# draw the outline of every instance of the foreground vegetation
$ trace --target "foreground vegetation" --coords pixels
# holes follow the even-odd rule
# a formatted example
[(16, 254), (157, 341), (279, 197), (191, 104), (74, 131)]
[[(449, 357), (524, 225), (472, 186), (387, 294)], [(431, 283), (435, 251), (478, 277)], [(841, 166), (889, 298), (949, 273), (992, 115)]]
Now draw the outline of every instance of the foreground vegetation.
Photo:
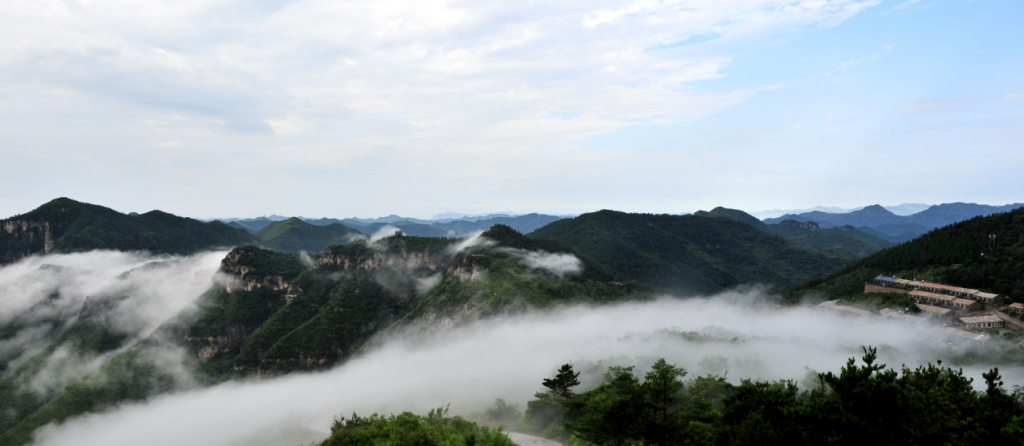
[(399, 415), (382, 416), (375, 414), (369, 417), (361, 417), (355, 414), (350, 418), (341, 417), (336, 419), (331, 428), (332, 435), (319, 446), (513, 446), (512, 441), (503, 433), (501, 428), (495, 429), (480, 426), (457, 416), (453, 417), (448, 415), (448, 406), (429, 411), (428, 416), (419, 416), (409, 412), (405, 412)]
[(984, 374), (985, 391), (976, 391), (962, 371), (931, 364), (912, 369), (903, 366), (899, 372), (877, 363), (876, 349), (866, 347), (860, 366), (851, 358), (837, 375), (832, 372), (817, 374), (818, 387), (801, 392), (794, 381), (743, 381), (738, 385), (729, 384), (724, 378), (710, 375), (684, 381), (687, 372), (660, 359), (642, 379), (634, 374), (634, 367), (609, 367), (602, 384), (587, 392), (575, 393), (579, 374), (569, 365), (563, 366), (555, 376), (542, 382), (547, 389), (530, 402), (520, 427), (575, 445), (985, 445), (1024, 445), (1024, 389), (1005, 390), (997, 368)]

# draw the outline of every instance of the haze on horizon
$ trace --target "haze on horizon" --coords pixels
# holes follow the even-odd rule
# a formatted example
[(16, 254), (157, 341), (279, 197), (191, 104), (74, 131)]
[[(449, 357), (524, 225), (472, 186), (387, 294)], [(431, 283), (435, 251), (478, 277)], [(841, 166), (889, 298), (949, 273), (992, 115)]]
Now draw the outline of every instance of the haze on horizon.
[(998, 205), (1023, 201), (1024, 113), (1022, 2), (1011, 0), (694, 0), (511, 3), (288, 0), (241, 1), (11, 0), (0, 11), (0, 111), (0, 187), (9, 192), (0, 207), (2, 217), (22, 213), (61, 195), (127, 212), (159, 209), (188, 217), (251, 217), (269, 214), (335, 217), (398, 215), (424, 217), (448, 211), (479, 215), (499, 211), (569, 214), (601, 209), (677, 213), (723, 206), (750, 211), (965, 201)]

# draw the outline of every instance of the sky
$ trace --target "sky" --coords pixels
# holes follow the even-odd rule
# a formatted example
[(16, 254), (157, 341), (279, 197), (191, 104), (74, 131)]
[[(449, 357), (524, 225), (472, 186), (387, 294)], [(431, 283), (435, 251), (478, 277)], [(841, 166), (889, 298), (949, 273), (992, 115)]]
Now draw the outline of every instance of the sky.
[(26, 212), (60, 195), (135, 213), (155, 209), (198, 218), (297, 215), (316, 217), (431, 216), (438, 213), (537, 212), (564, 214), (606, 209), (673, 214), (723, 206), (747, 210), (956, 202), (1003, 204), (1024, 201), (1024, 44), (1024, 3), (1016, 0), (688, 0), (496, 2), (468, 1), (182, 0), (6, 0), (0, 12), (0, 108), (0, 217)]

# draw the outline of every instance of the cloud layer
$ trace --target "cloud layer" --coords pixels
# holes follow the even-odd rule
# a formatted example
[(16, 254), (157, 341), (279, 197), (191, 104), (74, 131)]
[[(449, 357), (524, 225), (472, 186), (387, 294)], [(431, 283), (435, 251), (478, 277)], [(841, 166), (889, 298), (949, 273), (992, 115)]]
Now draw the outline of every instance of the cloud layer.
[[(957, 352), (945, 345), (938, 334), (889, 320), (856, 320), (810, 308), (780, 308), (758, 302), (756, 294), (724, 294), (711, 299), (665, 300), (594, 308), (577, 306), (552, 312), (486, 320), (428, 337), (395, 338), (382, 346), (331, 371), (244, 383), (230, 383), (203, 390), (161, 397), (145, 404), (125, 406), (109, 413), (83, 417), (43, 431), (36, 445), (78, 444), (229, 445), (297, 444), (322, 438), (332, 417), (339, 414), (425, 410), (449, 402), (454, 412), (465, 413), (488, 406), (496, 396), (522, 404), (558, 366), (570, 360), (586, 371), (589, 382), (608, 364), (637, 364), (642, 369), (661, 356), (696, 373), (726, 373), (734, 383), (743, 378), (804, 380), (809, 371), (837, 370), (849, 357), (860, 356), (859, 345), (881, 345), (881, 360), (892, 366), (919, 364)], [(1000, 369), (1008, 385), (1020, 384), (1024, 378), (1021, 368)], [(982, 368), (967, 368), (966, 373), (978, 377)]]
[[(614, 159), (619, 153), (578, 151), (579, 141), (631, 126), (679, 122), (714, 113), (752, 96), (764, 85), (719, 89), (702, 88), (700, 82), (720, 78), (735, 58), (768, 39), (833, 26), (876, 4), (878, 0), (718, 0), (509, 2), (268, 0), (254, 3), (232, 0), (146, 1), (11, 0), (0, 12), (0, 38), (11, 43), (0, 50), (0, 136), (12, 166), (47, 164), (50, 169), (90, 178), (90, 185), (77, 191), (86, 196), (126, 182), (140, 183), (161, 194), (155, 183), (185, 183), (220, 194), (221, 205), (284, 187), (289, 198), (323, 188), (327, 178), (358, 184), (372, 184), (410, 195), (457, 193), (458, 188), (425, 185), (488, 184), (478, 191), (550, 177), (553, 173)], [(213, 214), (215, 203), (192, 204), (190, 211)], [(23, 169), (12, 168), (12, 182)]]
[[(147, 336), (168, 319), (184, 310), (215, 283), (224, 252), (205, 253), (187, 257), (165, 256), (107, 251), (95, 251), (87, 253), (28, 257), (14, 264), (0, 268), (0, 325), (20, 328), (13, 337), (0, 341), (0, 359), (14, 369), (37, 353), (65, 329), (79, 319), (86, 308), (93, 308), (104, 327), (116, 333), (127, 335), (126, 347)], [(59, 348), (44, 361), (41, 371), (33, 378), (32, 387), (41, 393), (59, 389), (100, 366), (102, 362), (119, 352), (111, 351), (99, 356), (84, 356), (70, 349)]]

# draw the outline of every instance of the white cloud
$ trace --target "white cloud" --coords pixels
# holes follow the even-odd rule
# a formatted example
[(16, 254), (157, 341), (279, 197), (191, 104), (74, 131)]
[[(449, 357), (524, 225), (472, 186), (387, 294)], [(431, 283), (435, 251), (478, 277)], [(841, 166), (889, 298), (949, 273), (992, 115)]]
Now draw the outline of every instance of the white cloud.
[(500, 251), (511, 255), (515, 260), (531, 269), (541, 269), (552, 273), (560, 277), (567, 275), (577, 275), (583, 272), (583, 264), (576, 256), (570, 253), (552, 253), (541, 251), (529, 251), (520, 249), (508, 248), (499, 248)]
[(864, 57), (847, 61), (840, 64), (836, 67), (839, 70), (845, 70), (854, 66), (862, 64), (888, 55), (895, 49), (896, 45), (888, 44), (883, 46), (881, 50)]
[[(95, 251), (89, 253), (32, 256), (0, 269), (0, 325), (16, 319), (28, 327), (0, 343), (0, 358), (7, 360), (15, 367), (32, 357), (82, 314), (101, 308), (103, 323), (113, 331), (127, 336), (124, 348), (149, 335), (160, 325), (189, 306), (218, 280), (218, 271), (225, 252), (203, 253), (188, 257), (168, 256), (154, 256), (143, 253)], [(62, 388), (98, 368), (105, 360), (121, 352), (117, 349), (99, 355), (85, 354), (61, 347), (43, 358), (39, 372), (31, 378), (31, 387), (41, 395)]]
[(385, 238), (393, 236), (400, 230), (396, 227), (391, 225), (385, 225), (371, 235), (367, 243), (371, 246), (374, 246), (375, 243)]
[(495, 245), (495, 242), (482, 236), (483, 230), (478, 230), (466, 236), (459, 242), (452, 245), (447, 249), (450, 254), (455, 254), (471, 247), (480, 246), (487, 247)]
[[(523, 406), (562, 363), (573, 362), (583, 371), (598, 361), (608, 364), (639, 365), (641, 374), (659, 356), (692, 372), (726, 372), (730, 383), (746, 378), (765, 380), (805, 378), (808, 370), (837, 371), (851, 357), (861, 357), (860, 345), (887, 346), (880, 351), (880, 362), (898, 368), (902, 363), (911, 367), (962, 352), (964, 348), (934, 342), (945, 338), (941, 331), (924, 332), (911, 324), (878, 318), (860, 320), (807, 308), (781, 308), (757, 303), (752, 296), (729, 294), (707, 299), (667, 300), (592, 308), (580, 306), (507, 318), (491, 318), (428, 336), (392, 339), (330, 371), (253, 381), (228, 383), (197, 391), (183, 392), (42, 428), (35, 444), (42, 446), (72, 444), (85, 446), (137, 444), (206, 446), (306, 444), (323, 439), (333, 416), (408, 411), (421, 412), (449, 402), (454, 413), (466, 414), (489, 406), (497, 396)], [(701, 333), (720, 339), (738, 338), (736, 342), (695, 341), (659, 329)], [(999, 368), (1008, 386), (1019, 384), (1024, 375), (1020, 366)], [(984, 365), (967, 366), (964, 372), (983, 387)], [(584, 386), (593, 386), (603, 367), (583, 376)]]
[(894, 11), (911, 10), (921, 10), (929, 8), (936, 3), (922, 3), (923, 0), (908, 0), (893, 7), (886, 11), (886, 13)]
[[(622, 5), (607, 1), (584, 3), (505, 3), (375, 0), (340, 2), (313, 0), (266, 2), (264, 8), (227, 0), (52, 2), (11, 0), (0, 14), (0, 36), (9, 43), (0, 53), (3, 86), (31, 89), (49, 107), (56, 107), (55, 90), (73, 95), (64, 105), (76, 118), (138, 128), (142, 120), (161, 121), (178, 114), (186, 117), (168, 137), (198, 134), (268, 133), (295, 138), (349, 130), (348, 144), (366, 149), (384, 144), (404, 149), (447, 146), (457, 151), (556, 146), (630, 125), (633, 119), (666, 122), (709, 114), (744, 98), (726, 93), (706, 93), (681, 86), (694, 81), (718, 78), (733, 58), (728, 45), (799, 27), (833, 25), (878, 2), (847, 0), (785, 0), (643, 1)], [(717, 41), (700, 49), (644, 50), (713, 29)], [(353, 150), (326, 150), (307, 143), (294, 157), (345, 159)], [(372, 115), (402, 116), (401, 126), (376, 127)], [(570, 119), (543, 118), (556, 110), (577, 110), (580, 116)], [(101, 104), (114, 106), (120, 112), (112, 116), (87, 113)], [(186, 137), (153, 142), (184, 145)], [(21, 105), (5, 101), (8, 110)]]
[[(878, 3), (874, 0), (757, 0), (482, 2), (367, 0), (338, 1), (132, 0), (57, 1), (9, 0), (0, 11), (0, 75), (0, 153), (11, 167), (0, 176), (0, 186), (11, 188), (46, 176), (52, 188), (35, 194), (65, 194), (86, 189), (80, 197), (113, 205), (160, 202), (160, 208), (203, 217), (269, 205), (361, 214), (395, 209), (422, 208), (447, 196), (469, 202), (514, 184), (559, 187), (558, 176), (570, 171), (582, 176), (641, 157), (635, 147), (594, 148), (580, 142), (634, 126), (657, 125), (699, 119), (740, 103), (769, 87), (747, 80), (724, 86), (702, 82), (724, 77), (739, 59), (767, 46), (837, 24)], [(388, 199), (348, 193), (334, 201), (333, 190), (351, 191), (352, 184), (374, 184)], [(564, 196), (518, 202), (520, 210), (550, 205), (573, 212)], [(28, 210), (39, 198), (26, 196), (0, 204), (8, 215)], [(215, 195), (211, 200), (186, 200), (191, 193)], [(467, 184), (484, 185), (460, 196)], [(251, 196), (261, 196), (261, 205), (251, 204)]]

